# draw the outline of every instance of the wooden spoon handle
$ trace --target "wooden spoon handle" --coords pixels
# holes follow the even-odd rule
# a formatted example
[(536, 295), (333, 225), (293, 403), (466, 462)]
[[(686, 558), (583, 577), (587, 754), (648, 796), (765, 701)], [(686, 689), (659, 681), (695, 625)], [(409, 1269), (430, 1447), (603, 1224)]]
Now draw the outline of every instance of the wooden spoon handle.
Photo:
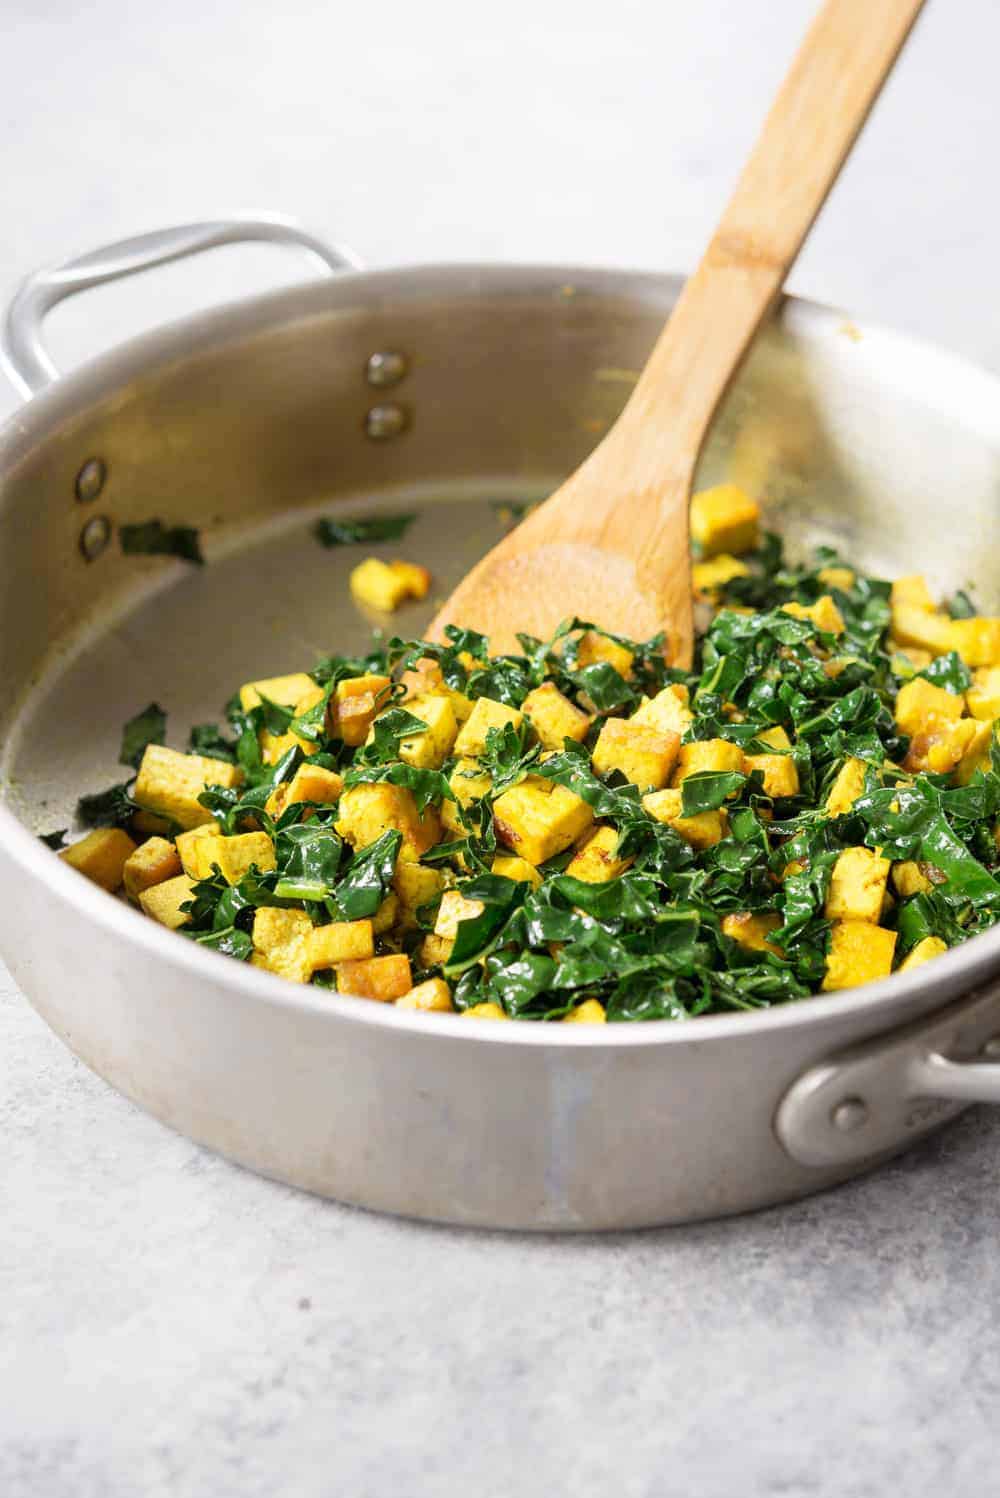
[(632, 470), (641, 469), (640, 450), (647, 454), (649, 483), (664, 475), (664, 441), (682, 458), (696, 454), (722, 396), (784, 280), (923, 4), (923, 0), (827, 0), (810, 28), (767, 117), (761, 133), (699, 267), (687, 283), (620, 420), (632, 451)]

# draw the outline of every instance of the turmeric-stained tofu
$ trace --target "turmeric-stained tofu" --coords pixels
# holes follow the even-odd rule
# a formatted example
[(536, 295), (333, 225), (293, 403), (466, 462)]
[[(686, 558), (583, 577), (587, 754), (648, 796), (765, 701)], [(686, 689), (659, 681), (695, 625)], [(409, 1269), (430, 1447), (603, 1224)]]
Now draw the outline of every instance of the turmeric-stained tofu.
[(480, 697), (475, 701), (472, 712), (462, 727), (454, 744), (454, 753), (460, 757), (480, 757), (486, 748), (486, 735), (490, 729), (502, 730), (507, 723), (511, 723), (515, 729), (519, 728), (523, 720), (523, 714), (518, 710), (488, 698)]
[(603, 724), (593, 752), (592, 763), (599, 774), (608, 774), (615, 769), (643, 790), (659, 789), (666, 785), (677, 759), (681, 739), (676, 731), (660, 729), (641, 722), (609, 718)]
[(276, 818), (291, 805), (304, 803), (325, 806), (333, 804), (338, 800), (343, 788), (343, 779), (337, 772), (303, 762), (299, 767), (289, 782), (284, 782), (275, 788), (266, 804), (266, 809), (271, 816)]
[(453, 1007), (450, 987), (443, 978), (436, 977), (419, 984), (394, 1001), (395, 1007), (424, 1012), (453, 1012)]
[(307, 983), (312, 975), (311, 944), (314, 928), (308, 916), (302, 911), (261, 906), (255, 913), (252, 936), (254, 950), (250, 960), (253, 965), (295, 982)]
[(907, 605), (893, 605), (891, 615), (891, 631), (893, 639), (905, 647), (913, 647), (928, 652), (932, 657), (945, 653), (954, 648), (952, 633), (953, 621), (946, 615)]
[(755, 548), (759, 541), (760, 506), (736, 485), (727, 483), (699, 492), (692, 497), (690, 509), (690, 529), (692, 538), (703, 558), (709, 558), (724, 553), (744, 553)]
[(498, 853), (494, 857), (491, 867), (492, 874), (518, 882), (527, 882), (535, 889), (543, 882), (537, 869), (524, 859), (517, 856)]
[(845, 624), (839, 609), (830, 595), (824, 595), (811, 605), (806, 606), (796, 602), (790, 602), (782, 605), (781, 611), (796, 618), (808, 620), (814, 624), (818, 630), (828, 634), (838, 635), (844, 632)]
[(685, 686), (678, 684), (665, 687), (655, 697), (645, 700), (632, 716), (630, 722), (655, 728), (664, 733), (675, 733), (682, 737), (693, 721), (693, 714), (688, 705), (688, 692)]
[(373, 922), (368, 918), (345, 922), (335, 922), (311, 929), (308, 940), (308, 959), (311, 972), (327, 969), (343, 961), (371, 958), (374, 954)]
[(237, 884), (254, 864), (261, 873), (273, 870), (276, 866), (274, 847), (270, 837), (261, 831), (231, 836), (214, 835), (197, 838), (190, 847), (195, 879), (209, 878), (215, 866), (229, 884)]
[(848, 758), (839, 771), (832, 785), (826, 801), (826, 811), (830, 817), (846, 815), (863, 792), (866, 768), (864, 761), (856, 758)]
[(425, 568), (401, 561), (386, 563), (374, 557), (364, 560), (351, 571), (349, 582), (351, 593), (358, 602), (380, 612), (392, 612), (408, 599), (425, 597), (430, 587), (430, 574)]
[(181, 874), (182, 868), (180, 856), (174, 843), (162, 837), (154, 836), (134, 850), (126, 859), (123, 869), (123, 881), (127, 896), (136, 902), (140, 892)]
[(957, 727), (963, 727), (970, 722), (974, 725), (964, 746), (962, 756), (955, 768), (954, 778), (957, 785), (966, 785), (971, 781), (978, 770), (989, 771), (991, 764), (991, 753), (995, 724), (991, 722), (982, 722), (974, 720), (965, 720)]
[(545, 682), (528, 694), (522, 706), (523, 715), (528, 718), (543, 748), (556, 751), (562, 750), (567, 737), (579, 743), (585, 738), (591, 723), (590, 717), (573, 704), (552, 682)]
[(598, 1000), (592, 998), (584, 1000), (563, 1017), (562, 1023), (599, 1024), (606, 1023), (606, 1012), (603, 1005)]
[(412, 990), (413, 985), (409, 958), (404, 954), (394, 954), (385, 956), (341, 962), (335, 968), (338, 992), (383, 1002), (393, 1002)]
[(419, 816), (413, 795), (408, 789), (385, 783), (361, 784), (344, 791), (340, 799), (337, 830), (357, 851), (368, 846), (389, 829), (397, 829), (402, 835), (403, 839), (399, 859), (418, 859), (440, 839), (441, 818), (431, 805)]
[(924, 575), (916, 574), (897, 578), (891, 583), (890, 606), (893, 612), (900, 609), (911, 609), (926, 613), (936, 613), (937, 605), (929, 590)]
[(450, 703), (457, 723), (462, 725), (473, 711), (474, 701), (461, 692), (446, 683), (439, 663), (431, 657), (420, 657), (414, 666), (403, 673), (401, 683), (404, 688), (408, 707), (423, 697), (434, 696), (445, 696)]
[(266, 728), (261, 730), (258, 736), (262, 761), (265, 765), (272, 766), (277, 765), (291, 749), (298, 747), (306, 756), (318, 753), (320, 745), (314, 741), (307, 740), (290, 732), (277, 734)]
[(273, 678), (264, 679), (244, 684), (239, 690), (239, 700), (244, 711), (248, 711), (257, 706), (264, 700), (295, 710), (300, 701), (318, 686), (308, 674), (300, 672)]
[(681, 746), (672, 783), (675, 787), (680, 786), (687, 775), (708, 771), (743, 772), (744, 755), (740, 746), (718, 737), (710, 740), (696, 741)]
[(368, 674), (358, 677), (347, 678), (338, 683), (331, 698), (327, 714), (327, 729), (331, 736), (342, 739), (347, 746), (356, 747), (365, 742), (374, 718), (389, 702), (391, 682), (389, 677), (381, 674)]
[(443, 938), (429, 932), (423, 939), (418, 950), (419, 965), (426, 970), (444, 964), (448, 961), (453, 945), (453, 938)]
[(824, 991), (834, 991), (866, 984), (887, 977), (891, 973), (897, 933), (864, 921), (844, 920), (835, 923), (831, 931), (830, 944), (826, 960), (826, 971), (822, 987)]
[(497, 837), (505, 846), (530, 863), (538, 865), (566, 849), (584, 833), (593, 821), (593, 814), (589, 806), (579, 797), (564, 787), (554, 784), (549, 795), (533, 784), (524, 782), (503, 793), (494, 803), (494, 818)]
[(138, 899), (143, 912), (172, 931), (190, 922), (190, 914), (180, 908), (193, 898), (193, 880), (184, 873), (139, 892)]
[(212, 813), (198, 801), (198, 797), (208, 786), (233, 787), (240, 785), (243, 779), (243, 769), (224, 761), (192, 754), (186, 754), (155, 744), (149, 744), (145, 749), (133, 792), (133, 799), (145, 809), (165, 817), (182, 828), (188, 829), (213, 820)]
[(451, 704), (446, 696), (427, 697), (407, 705), (407, 711), (428, 725), (426, 731), (401, 740), (399, 746), (399, 758), (416, 767), (427, 769), (440, 769), (450, 753), (458, 732), (458, 724)]
[[(398, 895), (402, 912), (412, 916), (417, 910), (437, 899), (443, 889), (444, 878), (439, 870), (427, 867), (413, 861), (398, 861), (392, 880), (393, 889)], [(406, 921), (412, 926), (413, 921)]]
[(506, 1021), (510, 1018), (499, 1004), (492, 1002), (484, 1002), (472, 1006), (462, 1011), (463, 1017), (481, 1020), (489, 1020)]
[(136, 852), (136, 843), (121, 828), (97, 828), (59, 853), (61, 859), (93, 882), (110, 892), (116, 891), (122, 883), (127, 860)]
[(180, 858), (183, 872), (193, 878), (197, 878), (200, 864), (197, 854), (196, 845), (202, 838), (218, 836), (221, 830), (218, 823), (214, 820), (183, 833), (178, 834), (175, 840), (175, 847)]
[(390, 569), (403, 583), (406, 589), (406, 596), (418, 600), (425, 598), (429, 592), (432, 580), (430, 571), (424, 566), (399, 559), (394, 559), (389, 564)]
[(973, 673), (973, 684), (966, 695), (969, 712), (978, 720), (992, 721), (1000, 717), (1000, 667), (985, 667), (976, 669)]
[(471, 757), (463, 757), (458, 759), (449, 777), (449, 784), (457, 800), (462, 806), (466, 806), (486, 795), (492, 786), (492, 779), (488, 772), (484, 771), (479, 760)]
[(839, 855), (832, 872), (825, 905), (825, 914), (828, 919), (877, 923), (880, 917), (885, 897), (890, 863), (868, 848), (854, 847), (845, 850)]
[(747, 951), (767, 951), (780, 956), (782, 950), (768, 940), (771, 933), (783, 924), (783, 917), (777, 912), (744, 912), (724, 915), (721, 926), (723, 934), (735, 941)]
[(588, 883), (601, 883), (619, 877), (635, 860), (631, 857), (619, 858), (617, 854), (619, 834), (616, 828), (609, 826), (599, 828), (584, 841), (566, 868), (565, 873), (569, 876)]
[(749, 774), (756, 770), (763, 776), (763, 790), (766, 795), (777, 798), (794, 796), (798, 794), (800, 787), (798, 771), (794, 758), (789, 754), (763, 753), (744, 756), (743, 767), (745, 773)]
[(459, 924), (467, 920), (474, 920), (483, 913), (485, 907), (481, 901), (466, 898), (458, 891), (453, 889), (445, 892), (442, 896), (433, 934), (439, 937), (454, 939), (457, 934)]
[(901, 688), (896, 697), (895, 720), (901, 732), (910, 736), (929, 731), (939, 725), (957, 722), (963, 716), (965, 704), (962, 696), (935, 685), (922, 677), (915, 677)]
[(682, 791), (676, 788), (658, 790), (642, 797), (642, 804), (647, 813), (656, 820), (669, 826), (691, 846), (699, 851), (719, 843), (728, 831), (728, 819), (724, 809), (710, 810), (686, 817), (681, 815)]
[(373, 933), (377, 936), (390, 931), (397, 923), (402, 907), (398, 896), (394, 891), (390, 891), (381, 902), (371, 919)]
[(632, 652), (626, 647), (594, 631), (586, 631), (580, 638), (577, 645), (576, 665), (578, 669), (601, 663), (608, 663), (622, 676), (627, 679), (631, 673), (634, 657)]
[(933, 887), (932, 881), (928, 878), (920, 863), (910, 860), (893, 863), (891, 875), (893, 886), (900, 897), (905, 899), (917, 894), (929, 892)]
[(970, 718), (966, 718), (950, 723), (939, 721), (926, 730), (913, 733), (902, 767), (910, 773), (925, 771), (941, 774), (949, 774), (963, 763), (972, 749), (972, 758), (968, 761), (974, 768), (979, 752), (973, 749), (974, 743), (982, 743), (989, 735), (989, 726)]
[(956, 650), (967, 666), (978, 668), (1000, 665), (1000, 618), (977, 617), (952, 621), (950, 629), (950, 648)]
[(931, 936), (923, 939), (916, 944), (900, 965), (897, 971), (902, 972), (910, 971), (948, 950), (947, 943), (939, 937)]
[(706, 561), (696, 562), (692, 565), (692, 577), (693, 587), (696, 595), (709, 601), (716, 601), (726, 584), (736, 578), (750, 575), (750, 568), (737, 558), (725, 552)]
[(856, 575), (852, 568), (834, 565), (821, 568), (817, 574), (820, 582), (827, 587), (837, 589), (844, 592), (848, 592), (854, 587), (856, 580)]

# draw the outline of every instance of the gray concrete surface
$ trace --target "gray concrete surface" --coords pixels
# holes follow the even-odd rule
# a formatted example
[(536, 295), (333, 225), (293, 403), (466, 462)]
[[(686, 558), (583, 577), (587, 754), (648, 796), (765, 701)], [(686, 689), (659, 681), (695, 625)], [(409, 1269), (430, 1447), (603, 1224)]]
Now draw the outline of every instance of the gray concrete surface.
[[(278, 1189), (212, 1158), (138, 1113), (72, 1060), (0, 973), (0, 1494), (5, 1498), (225, 1498), (542, 1493), (718, 1498), (747, 1494), (972, 1498), (995, 1491), (1000, 1118), (976, 1112), (890, 1168), (829, 1196), (745, 1220), (605, 1239), (532, 1239), (454, 1232), (375, 1218)], [(143, 228), (254, 207), (284, 211), (353, 242), (371, 263), (482, 257), (684, 267), (696, 253), (811, 6), (803, 0), (748, 6), (735, 0), (577, 0), (361, 5), (178, 0), (164, 12), (115, 0), (6, 0), (0, 12), (1, 297), (33, 266)], [(992, 184), (1000, 12), (987, 0), (933, 1), (793, 280), (796, 289), (933, 338), (1000, 367), (994, 279), (1000, 223)], [(74, 304), (53, 318), (52, 345), (67, 365), (147, 324), (296, 274), (271, 251), (224, 255)]]

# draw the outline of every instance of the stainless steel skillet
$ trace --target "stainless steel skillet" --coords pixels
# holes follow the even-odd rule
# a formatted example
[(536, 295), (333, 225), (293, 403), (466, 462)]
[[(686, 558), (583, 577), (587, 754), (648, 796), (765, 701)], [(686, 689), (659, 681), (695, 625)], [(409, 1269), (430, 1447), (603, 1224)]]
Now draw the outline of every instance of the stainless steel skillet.
[[(637, 1226), (739, 1211), (820, 1189), (875, 1164), (975, 1100), (1000, 1100), (1000, 1068), (989, 1057), (1000, 1028), (1000, 929), (899, 980), (762, 1014), (599, 1029), (472, 1025), (458, 1018), (414, 1016), (281, 983), (167, 934), (62, 866), (33, 834), (65, 823), (76, 793), (113, 781), (119, 722), (155, 696), (168, 710), (176, 744), (190, 721), (211, 717), (236, 681), (309, 664), (315, 653), (362, 644), (368, 628), (346, 597), (350, 553), (322, 551), (309, 534), (315, 514), (408, 508), (421, 512), (405, 549), (432, 567), (442, 594), (499, 533), (494, 501), (548, 492), (580, 459), (619, 409), (680, 285), (678, 278), (569, 268), (448, 266), (365, 273), (283, 223), (202, 225), (145, 237), (32, 279), (14, 303), (7, 322), (6, 355), (33, 397), (0, 434), (0, 949), (30, 1001), (87, 1064), (164, 1121), (251, 1168), (342, 1200), (421, 1217), (492, 1226), (573, 1229)], [(731, 476), (767, 496), (770, 518), (796, 546), (831, 539), (874, 567), (925, 571), (942, 587), (973, 582), (985, 607), (1000, 607), (1000, 572), (992, 551), (1000, 502), (1000, 382), (951, 356), (789, 298), (751, 358), (717, 423), (699, 481)], [(57, 381), (40, 345), (39, 320), (58, 295), (240, 237), (297, 239), (343, 275), (226, 308), (143, 337)], [(152, 518), (200, 526), (209, 567), (120, 555), (116, 526)], [(426, 617), (417, 609), (397, 621), (415, 634)]]

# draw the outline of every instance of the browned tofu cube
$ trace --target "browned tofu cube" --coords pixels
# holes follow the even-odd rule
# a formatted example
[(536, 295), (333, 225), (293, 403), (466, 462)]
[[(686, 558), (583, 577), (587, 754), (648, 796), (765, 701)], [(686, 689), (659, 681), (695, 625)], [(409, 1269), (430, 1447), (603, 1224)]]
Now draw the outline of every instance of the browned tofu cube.
[(347, 746), (357, 747), (365, 742), (375, 716), (388, 704), (391, 685), (389, 676), (377, 674), (368, 674), (346, 679), (338, 683), (331, 698), (327, 714), (327, 727), (331, 736), (341, 738)]
[(109, 892), (115, 891), (122, 883), (127, 860), (136, 852), (136, 843), (120, 828), (98, 828), (87, 834), (80, 840), (60, 852), (59, 858)]
[(579, 638), (576, 661), (577, 668), (582, 669), (591, 665), (603, 663), (609, 664), (623, 677), (627, 679), (631, 673), (634, 659), (633, 654), (628, 648), (594, 631), (587, 631)]
[(450, 987), (443, 978), (437, 977), (428, 980), (414, 987), (410, 991), (394, 1001), (395, 1007), (425, 1012), (453, 1012), (453, 1007)]
[(523, 713), (493, 699), (481, 697), (475, 701), (471, 714), (463, 725), (454, 744), (454, 753), (461, 758), (477, 758), (483, 754), (486, 746), (486, 736), (490, 729), (502, 729), (509, 722), (517, 729), (523, 721)]
[(209, 786), (233, 787), (242, 784), (243, 772), (239, 767), (220, 760), (193, 754), (183, 754), (158, 744), (149, 744), (145, 750), (133, 791), (133, 799), (145, 809), (165, 818), (187, 830), (212, 820), (212, 813), (199, 803), (198, 796)]
[(552, 682), (545, 682), (528, 694), (522, 706), (523, 713), (529, 720), (543, 748), (555, 751), (563, 750), (565, 737), (580, 743), (586, 736), (591, 720), (588, 715), (575, 706)]
[(548, 795), (538, 787), (526, 781), (503, 793), (494, 803), (494, 820), (497, 837), (507, 847), (530, 863), (537, 865), (563, 851), (579, 838), (593, 822), (593, 812), (582, 799), (562, 786), (554, 785)]
[(854, 847), (845, 850), (839, 855), (832, 872), (825, 905), (825, 914), (830, 920), (863, 921), (874, 923), (879, 922), (886, 893), (890, 862), (868, 848)]
[(681, 746), (678, 756), (677, 766), (673, 776), (673, 787), (679, 787), (688, 775), (706, 771), (743, 772), (743, 752), (740, 746), (719, 738), (692, 742)]
[(140, 892), (181, 874), (182, 865), (176, 846), (168, 840), (161, 837), (152, 837), (133, 851), (126, 859), (123, 870), (123, 881), (127, 895), (136, 902)]
[(190, 915), (180, 908), (193, 898), (193, 882), (185, 873), (140, 891), (138, 898), (140, 905), (145, 914), (170, 929), (177, 929), (190, 921)]
[(254, 949), (251, 964), (294, 982), (307, 983), (312, 975), (311, 943), (314, 928), (308, 916), (302, 910), (261, 907), (255, 913), (252, 936)]
[(343, 792), (339, 805), (338, 831), (357, 850), (367, 847), (390, 828), (400, 831), (403, 837), (400, 858), (416, 860), (439, 840), (441, 823), (438, 814), (431, 805), (419, 816), (413, 795), (408, 789), (385, 783), (357, 785)]
[(691, 846), (698, 851), (718, 844), (728, 833), (728, 819), (724, 809), (701, 812), (687, 817), (681, 815), (682, 791), (677, 788), (668, 788), (645, 795), (642, 799), (642, 804), (647, 813), (656, 820), (669, 826)]
[(564, 871), (568, 876), (590, 883), (606, 882), (621, 875), (634, 861), (631, 857), (621, 858), (617, 856), (619, 833), (614, 827), (605, 826), (598, 829), (585, 840)]
[(392, 1002), (411, 991), (413, 987), (409, 957), (403, 954), (394, 954), (385, 956), (341, 962), (335, 967), (338, 992), (384, 1002)]
[(829, 949), (826, 959), (826, 974), (822, 985), (823, 991), (834, 991), (866, 984), (887, 977), (891, 973), (897, 933), (864, 921), (844, 920), (833, 924)]
[(593, 752), (592, 761), (596, 771), (602, 775), (617, 770), (642, 790), (658, 790), (666, 785), (676, 761), (680, 747), (680, 736), (676, 731), (660, 729), (640, 722), (609, 718), (602, 727)]
[(313, 928), (309, 936), (309, 963), (312, 971), (327, 969), (345, 961), (371, 958), (374, 954), (373, 922), (368, 918), (345, 922), (334, 922), (324, 926)]
[(779, 948), (768, 940), (771, 933), (783, 924), (783, 917), (778, 912), (743, 912), (726, 915), (722, 920), (721, 927), (723, 934), (735, 941), (746, 950), (755, 951), (766, 951), (782, 956)]

